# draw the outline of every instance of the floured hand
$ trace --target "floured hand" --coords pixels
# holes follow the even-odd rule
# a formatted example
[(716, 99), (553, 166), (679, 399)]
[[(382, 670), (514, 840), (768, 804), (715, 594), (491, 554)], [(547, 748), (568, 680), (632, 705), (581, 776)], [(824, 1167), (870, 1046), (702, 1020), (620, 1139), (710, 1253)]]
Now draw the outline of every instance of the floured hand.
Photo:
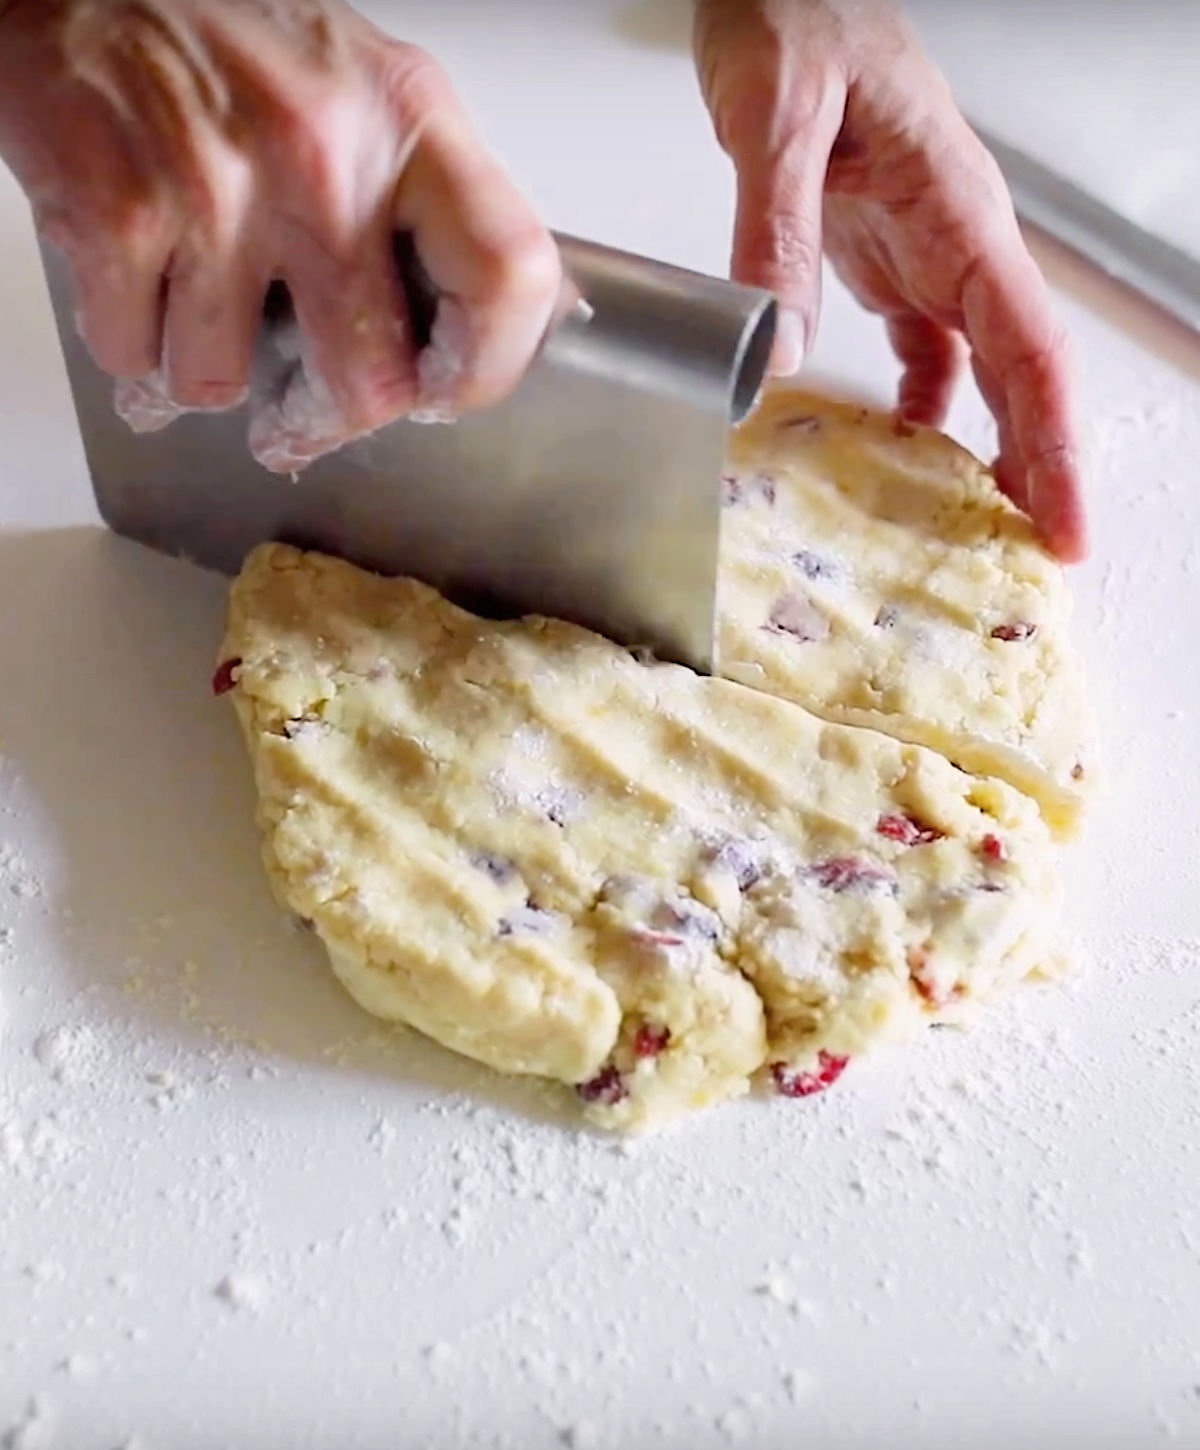
[(776, 291), (785, 307), (776, 368), (784, 373), (797, 369), (816, 329), (822, 249), (861, 303), (882, 316), (903, 369), (900, 408), (913, 422), (939, 424), (944, 416), (967, 342), (979, 388), (998, 425), (1000, 451), (994, 472), (1002, 488), (1033, 520), (1046, 544), (1066, 563), (1086, 554), (1080, 439), (1067, 341), (1051, 313), (1046, 286), (1023, 242), (1000, 170), (958, 112), (949, 89), (890, 0), (697, 0), (695, 42), (700, 81), (721, 142), (738, 169), (738, 207), (732, 270), (739, 279)]
[[(420, 49), (390, 39), (338, 0), (14, 0), (0, 7), (0, 149), (30, 197), (41, 232), (66, 253), (74, 276), (81, 332), (98, 363), (118, 380), (118, 406), (135, 428), (158, 429), (186, 410), (228, 410), (248, 398), (265, 297), (273, 281), (286, 285), (297, 320), (265, 388), (252, 399), (251, 446), (267, 467), (288, 472), (404, 414), (439, 421), (496, 402), (520, 381), (560, 298), (560, 265), (552, 239), (474, 133), (442, 70)], [(440, 299), (432, 337), (418, 353), (393, 250), (396, 233), (409, 232)]]

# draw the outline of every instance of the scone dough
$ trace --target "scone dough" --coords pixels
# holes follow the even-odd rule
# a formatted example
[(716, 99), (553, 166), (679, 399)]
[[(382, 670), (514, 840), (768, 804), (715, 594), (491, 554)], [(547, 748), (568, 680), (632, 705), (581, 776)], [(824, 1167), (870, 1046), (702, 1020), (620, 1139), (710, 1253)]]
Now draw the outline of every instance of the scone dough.
[(344, 985), (372, 1013), (412, 1025), (445, 1045), (502, 1071), (537, 1075), (575, 1085), (593, 1121), (639, 1131), (746, 1091), (753, 1081), (797, 1097), (829, 1085), (851, 1058), (940, 1020), (956, 1020), (1009, 985), (1053, 963), (1058, 887), (1054, 844), (1034, 802), (1004, 782), (965, 773), (931, 750), (868, 729), (832, 723), (759, 690), (641, 659), (592, 633), (543, 618), (496, 624), (463, 612), (415, 580), (384, 580), (327, 557), (272, 544), (255, 550), (234, 586), (216, 688), (231, 693), (251, 753), (268, 875), (281, 902), (316, 928)]
[(1096, 736), (1080, 663), (1069, 637), (1071, 599), (1063, 571), (1038, 544), (1028, 521), (997, 491), (990, 472), (937, 430), (904, 426), (888, 415), (784, 389), (773, 391), (731, 441), (723, 532), (720, 656), (723, 675), (799, 703), (826, 719), (869, 727), (930, 747), (971, 772), (1002, 778), (1036, 799), (1056, 836), (1073, 836), (1098, 783)]

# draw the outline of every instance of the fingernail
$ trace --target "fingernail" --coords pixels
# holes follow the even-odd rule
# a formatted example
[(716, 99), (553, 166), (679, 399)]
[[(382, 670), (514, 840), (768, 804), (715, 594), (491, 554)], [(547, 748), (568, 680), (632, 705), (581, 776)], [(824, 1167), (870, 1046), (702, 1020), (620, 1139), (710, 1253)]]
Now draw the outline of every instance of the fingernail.
[(122, 379), (116, 383), (114, 391), (114, 409), (132, 431), (140, 434), (156, 432), (165, 428), (185, 411), (169, 399), (162, 369), (138, 379)]
[(776, 330), (770, 365), (771, 375), (778, 377), (789, 377), (799, 372), (804, 360), (807, 341), (806, 329), (803, 318), (797, 312), (781, 307), (777, 312)]

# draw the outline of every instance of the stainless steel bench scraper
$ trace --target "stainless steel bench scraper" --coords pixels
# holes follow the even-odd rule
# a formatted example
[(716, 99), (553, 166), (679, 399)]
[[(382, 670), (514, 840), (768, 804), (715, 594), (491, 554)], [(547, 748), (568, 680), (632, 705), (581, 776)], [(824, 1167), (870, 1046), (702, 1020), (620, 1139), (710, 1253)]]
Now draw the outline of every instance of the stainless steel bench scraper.
[[(729, 427), (748, 413), (762, 384), (774, 336), (775, 302), (768, 294), (564, 236), (557, 238), (567, 271), (587, 303), (551, 331), (522, 385), (504, 405), (446, 427), (401, 421), (312, 465), (293, 480), (262, 469), (247, 451), (245, 413), (185, 415), (160, 433), (136, 435), (114, 413), (111, 382), (93, 363), (76, 330), (69, 275), (58, 254), (42, 248), (53, 306), (99, 511), (112, 530), (170, 554), (231, 575), (260, 541), (279, 540), (332, 553), (380, 573), (414, 575), (467, 605), (496, 613), (535, 612), (567, 618), (706, 672), (713, 670), (720, 483)], [(418, 335), (427, 334), (435, 302), (407, 277)]]

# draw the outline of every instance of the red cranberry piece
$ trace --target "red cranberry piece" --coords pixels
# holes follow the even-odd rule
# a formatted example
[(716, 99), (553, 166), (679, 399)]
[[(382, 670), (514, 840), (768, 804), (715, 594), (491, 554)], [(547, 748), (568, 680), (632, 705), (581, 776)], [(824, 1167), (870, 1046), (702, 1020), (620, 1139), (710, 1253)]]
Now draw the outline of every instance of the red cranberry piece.
[(657, 1057), (666, 1047), (671, 1037), (670, 1029), (665, 1026), (656, 1026), (647, 1022), (640, 1025), (634, 1037), (633, 1050), (636, 1057), (642, 1059)]
[(954, 983), (948, 988), (939, 983), (928, 970), (929, 953), (924, 945), (914, 945), (908, 948), (906, 956), (911, 978), (914, 988), (924, 1001), (937, 1010), (964, 995), (961, 983)]
[(628, 1095), (627, 1089), (619, 1071), (615, 1066), (610, 1064), (602, 1069), (595, 1077), (577, 1086), (577, 1093), (586, 1102), (607, 1105), (614, 1105), (624, 1100)]
[(772, 1063), (770, 1070), (776, 1089), (781, 1095), (791, 1098), (801, 1098), (821, 1092), (833, 1084), (842, 1074), (849, 1062), (849, 1057), (833, 1055), (822, 1049), (818, 1053), (817, 1067), (813, 1070), (796, 1070), (781, 1062)]
[(913, 973), (912, 979), (915, 990), (930, 1007), (939, 1010), (962, 997), (963, 991), (961, 984), (955, 983), (947, 990), (942, 988), (930, 977), (921, 974)]
[(1037, 629), (1036, 625), (1027, 621), (1012, 621), (994, 627), (991, 631), (991, 638), (1006, 642), (1019, 642), (1033, 637)]
[(955, 983), (947, 990), (940, 988), (929, 979), (914, 978), (914, 985), (919, 994), (934, 1010), (939, 1010), (961, 999), (964, 994), (964, 987), (959, 983)]
[(668, 948), (683, 946), (685, 942), (685, 937), (675, 934), (643, 928), (635, 928), (632, 933), (634, 940), (641, 945)]
[(821, 887), (839, 893), (852, 890), (894, 884), (892, 876), (880, 867), (859, 858), (849, 857), (838, 857), (814, 864), (809, 872)]
[(997, 835), (990, 833), (983, 837), (980, 847), (981, 853), (987, 861), (998, 864), (1008, 860), (1008, 852), (1004, 841)]
[(920, 997), (932, 1007), (937, 1008), (943, 1005), (933, 982), (924, 976), (914, 973), (911, 978), (915, 989)]
[(932, 1005), (941, 1005), (935, 1000), (939, 994), (935, 983), (927, 973), (929, 954), (926, 946), (914, 944), (907, 949), (906, 958), (912, 982), (919, 995)]
[(880, 817), (877, 823), (876, 830), (878, 834), (907, 846), (912, 846), (930, 843), (944, 838), (944, 833), (906, 814), (888, 814)]
[(221, 662), (212, 677), (211, 684), (212, 693), (216, 696), (220, 696), (232, 690), (236, 685), (235, 673), (241, 666), (243, 662), (241, 657), (232, 657)]

